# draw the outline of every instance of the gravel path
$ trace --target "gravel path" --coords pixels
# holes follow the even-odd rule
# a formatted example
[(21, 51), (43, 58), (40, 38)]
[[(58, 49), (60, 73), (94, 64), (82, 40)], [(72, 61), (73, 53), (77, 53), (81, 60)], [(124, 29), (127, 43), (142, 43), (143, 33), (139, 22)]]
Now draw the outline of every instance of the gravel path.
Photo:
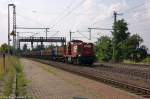
[(28, 93), (34, 98), (32, 99), (143, 99), (143, 98), (129, 93), (112, 87), (106, 85), (80, 76), (63, 71), (37, 62), (25, 59), (21, 59), (21, 61), (24, 66), (24, 70), (27, 77), (27, 78), (30, 82), (27, 88)]

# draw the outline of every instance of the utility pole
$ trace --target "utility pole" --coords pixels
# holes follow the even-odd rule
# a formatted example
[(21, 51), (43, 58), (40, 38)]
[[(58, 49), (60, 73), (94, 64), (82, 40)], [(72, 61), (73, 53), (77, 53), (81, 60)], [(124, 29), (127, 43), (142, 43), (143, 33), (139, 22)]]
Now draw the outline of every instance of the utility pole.
[(114, 25), (116, 23), (117, 19), (117, 15), (118, 15), (116, 11), (114, 11)]
[(13, 9), (13, 32), (15, 32), (11, 35), (13, 35), (13, 54), (16, 54), (16, 6), (14, 4)]
[(92, 31), (91, 30), (93, 29), (89, 29), (89, 40), (91, 40), (91, 33)]
[[(115, 41), (113, 39), (113, 54), (112, 59), (114, 63), (115, 61), (115, 48), (116, 50), (115, 46), (116, 48)], [(120, 14), (115, 11), (114, 12), (114, 27), (116, 24), (117, 20), (117, 16), (119, 15), (123, 15), (121, 14)], [(114, 28), (114, 32), (116, 32), (116, 27), (115, 27)]]
[(20, 50), (20, 46), (19, 37), (19, 32), (16, 32), (16, 39), (17, 37), (16, 41), (17, 40), (16, 44), (16, 48), (19, 50)]
[(70, 42), (72, 39), (72, 33), (75, 33), (70, 30), (69, 34), (70, 32)]
[(10, 4), (8, 4), (8, 54), (10, 54)]
[(46, 34), (46, 38), (47, 40), (47, 36), (48, 30), (49, 28), (45, 28), (46, 32), (45, 30)]

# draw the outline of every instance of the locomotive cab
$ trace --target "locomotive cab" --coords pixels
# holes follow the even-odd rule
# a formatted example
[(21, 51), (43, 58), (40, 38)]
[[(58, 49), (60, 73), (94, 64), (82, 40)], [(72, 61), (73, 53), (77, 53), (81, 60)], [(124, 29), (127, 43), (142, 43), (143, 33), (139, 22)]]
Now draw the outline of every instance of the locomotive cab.
[(70, 42), (69, 41), (65, 55), (65, 61), (69, 63), (78, 64), (91, 64), (89, 65), (93, 64), (94, 60), (94, 51), (93, 44), (91, 43), (86, 43), (80, 40), (74, 40)]

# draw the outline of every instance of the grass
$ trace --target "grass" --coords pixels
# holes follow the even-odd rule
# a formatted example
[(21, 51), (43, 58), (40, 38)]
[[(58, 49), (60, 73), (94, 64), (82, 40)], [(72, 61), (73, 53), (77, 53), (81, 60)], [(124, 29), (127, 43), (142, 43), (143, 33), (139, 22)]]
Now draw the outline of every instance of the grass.
[(134, 64), (137, 62), (129, 60), (124, 60), (123, 63)]
[(17, 61), (15, 62), (17, 62), (15, 66), (17, 75), (16, 74), (17, 79), (16, 86), (16, 96), (18, 97), (22, 97), (27, 96), (26, 87), (28, 82), (25, 77), (23, 70), (23, 67), (20, 62), (18, 58), (16, 59)]
[(16, 90), (14, 94), (18, 97), (25, 97), (27, 99), (27, 95), (26, 88), (28, 82), (25, 77), (23, 70), (23, 68), (19, 60), (19, 58), (10, 56), (11, 57), (7, 57), (6, 60), (6, 64), (7, 70), (6, 70), (4, 82), (5, 82), (4, 91), (3, 95), (6, 96), (10, 96), (13, 92), (13, 87), (15, 76), (16, 78)]
[(0, 80), (2, 80), (4, 75), (4, 67), (3, 62), (3, 58), (4, 57), (0, 56)]
[(150, 65), (150, 57), (145, 58), (143, 61), (140, 62), (137, 62), (129, 60), (124, 60), (123, 63), (134, 64), (143, 64)]
[(12, 94), (13, 89), (12, 89), (15, 75), (14, 61), (14, 58), (12, 57), (7, 57), (6, 59), (6, 63), (7, 69), (5, 75), (5, 79), (4, 80), (5, 84), (4, 89), (4, 94), (3, 92), (4, 96), (10, 96), (10, 94)]
[(143, 63), (150, 64), (150, 57), (148, 57), (144, 59), (143, 62)]

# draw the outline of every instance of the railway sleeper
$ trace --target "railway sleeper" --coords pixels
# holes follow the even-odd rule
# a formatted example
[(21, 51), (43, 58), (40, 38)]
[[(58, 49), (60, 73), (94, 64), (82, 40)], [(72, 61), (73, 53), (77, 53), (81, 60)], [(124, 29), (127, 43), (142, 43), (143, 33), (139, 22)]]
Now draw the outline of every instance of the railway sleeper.
[(150, 95), (140, 95), (146, 98), (150, 98)]

